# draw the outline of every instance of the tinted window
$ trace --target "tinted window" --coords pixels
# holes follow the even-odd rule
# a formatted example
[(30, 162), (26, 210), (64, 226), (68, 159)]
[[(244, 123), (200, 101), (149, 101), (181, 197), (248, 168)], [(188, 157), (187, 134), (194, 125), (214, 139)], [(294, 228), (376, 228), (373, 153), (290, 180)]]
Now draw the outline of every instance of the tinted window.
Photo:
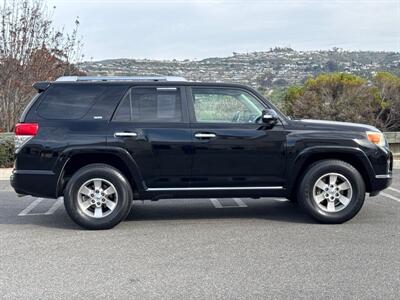
[(193, 95), (195, 115), (197, 122), (233, 123), (253, 123), (261, 116), (263, 108), (262, 104), (258, 100), (248, 93), (244, 91), (235, 89), (224, 89), (220, 88), (216, 89), (202, 88), (193, 88)]
[(106, 88), (104, 86), (96, 85), (54, 85), (50, 87), (40, 104), (37, 111), (40, 116), (47, 119), (80, 119), (85, 115), (95, 102), (100, 95), (103, 94)]
[(171, 88), (132, 88), (127, 93), (119, 106), (115, 115), (114, 120), (119, 121), (148, 122), (178, 122), (182, 121), (182, 116), (181, 99), (179, 89)]

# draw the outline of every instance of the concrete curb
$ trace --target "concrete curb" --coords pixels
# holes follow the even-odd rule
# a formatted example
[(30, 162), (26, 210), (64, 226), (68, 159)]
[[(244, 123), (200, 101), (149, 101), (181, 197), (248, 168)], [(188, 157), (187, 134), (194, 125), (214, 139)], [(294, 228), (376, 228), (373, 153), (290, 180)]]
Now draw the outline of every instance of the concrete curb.
[(0, 180), (9, 180), (12, 173), (13, 168), (0, 168)]
[(393, 163), (393, 168), (396, 169), (400, 169), (400, 160), (394, 160)]

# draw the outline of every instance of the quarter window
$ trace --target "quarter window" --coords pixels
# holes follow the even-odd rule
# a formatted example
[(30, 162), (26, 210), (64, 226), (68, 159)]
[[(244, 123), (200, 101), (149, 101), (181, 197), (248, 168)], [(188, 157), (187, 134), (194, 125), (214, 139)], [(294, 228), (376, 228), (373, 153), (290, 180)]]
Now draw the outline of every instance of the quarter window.
[(114, 118), (115, 121), (150, 122), (178, 122), (182, 121), (182, 110), (181, 99), (179, 89), (175, 88), (131, 88), (127, 93), (118, 108)]
[(244, 91), (236, 89), (204, 88), (192, 88), (193, 94), (195, 116), (197, 122), (228, 123), (255, 123), (261, 115), (264, 108), (260, 102), (250, 94)]
[(86, 114), (96, 101), (100, 95), (104, 94), (106, 87), (98, 85), (79, 85), (75, 84), (67, 85), (57, 85), (57, 84), (49, 88), (39, 106), (37, 112), (40, 116), (46, 119), (80, 119)]

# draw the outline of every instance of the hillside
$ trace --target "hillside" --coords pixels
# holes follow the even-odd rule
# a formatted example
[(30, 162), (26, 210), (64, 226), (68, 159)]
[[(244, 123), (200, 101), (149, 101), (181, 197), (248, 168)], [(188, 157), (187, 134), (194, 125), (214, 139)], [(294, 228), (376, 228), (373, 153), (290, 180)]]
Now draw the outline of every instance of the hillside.
[(400, 52), (347, 51), (336, 49), (328, 51), (298, 51), (288, 48), (276, 48), (265, 52), (235, 53), (231, 56), (210, 58), (196, 61), (190, 60), (179, 61), (175, 60), (121, 59), (114, 59), (81, 63), (79, 67), (90, 75), (114, 75), (118, 76), (139, 75), (167, 75), (182, 76), (190, 80), (201, 81), (214, 81), (243, 83), (264, 90), (268, 90), (303, 82), (307, 77), (316, 75), (320, 73), (337, 71), (348, 72), (370, 78), (377, 71), (390, 71), (400, 76)]

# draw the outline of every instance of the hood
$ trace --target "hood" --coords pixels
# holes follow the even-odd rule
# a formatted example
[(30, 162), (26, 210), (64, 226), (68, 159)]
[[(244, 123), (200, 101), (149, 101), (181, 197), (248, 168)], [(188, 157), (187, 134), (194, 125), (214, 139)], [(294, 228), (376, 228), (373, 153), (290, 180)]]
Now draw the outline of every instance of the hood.
[(342, 122), (334, 121), (320, 120), (302, 119), (297, 120), (289, 120), (289, 124), (297, 129), (310, 129), (319, 130), (342, 131), (355, 131), (359, 132), (364, 131), (375, 131), (380, 132), (376, 127), (369, 125), (357, 123)]

